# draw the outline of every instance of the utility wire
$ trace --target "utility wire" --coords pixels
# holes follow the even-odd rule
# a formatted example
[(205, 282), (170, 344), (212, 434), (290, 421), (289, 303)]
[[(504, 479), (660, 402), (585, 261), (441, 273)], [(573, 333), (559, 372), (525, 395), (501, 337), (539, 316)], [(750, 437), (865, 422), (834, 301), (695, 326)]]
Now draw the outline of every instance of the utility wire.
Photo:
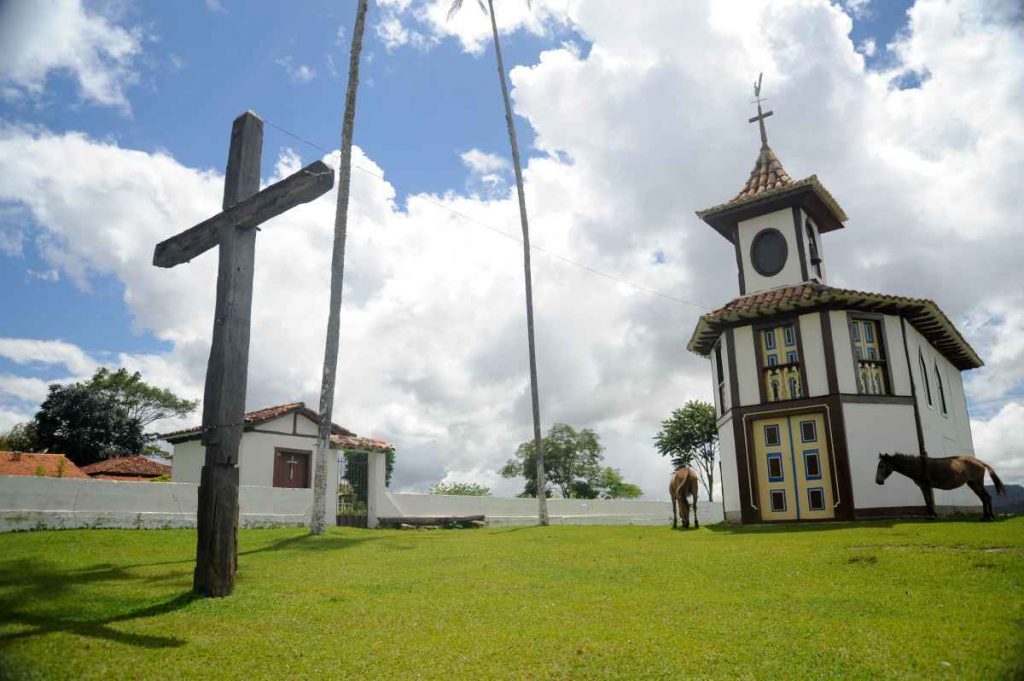
[[(586, 264), (561, 255), (531, 243), (531, 249), (590, 273), (633, 288), (639, 291), (681, 304), (692, 306), (706, 310), (710, 309), (708, 306), (676, 297), (636, 283), (597, 269)], [(418, 194), (417, 198), (432, 204), (466, 221), (482, 227), (522, 245), (521, 238), (485, 223), (475, 218), (443, 204), (426, 194)], [(333, 151), (294, 133), (261, 116), (265, 123), (278, 131), (326, 154), (331, 155)], [(352, 167), (378, 179), (385, 180), (384, 175), (353, 163)]]

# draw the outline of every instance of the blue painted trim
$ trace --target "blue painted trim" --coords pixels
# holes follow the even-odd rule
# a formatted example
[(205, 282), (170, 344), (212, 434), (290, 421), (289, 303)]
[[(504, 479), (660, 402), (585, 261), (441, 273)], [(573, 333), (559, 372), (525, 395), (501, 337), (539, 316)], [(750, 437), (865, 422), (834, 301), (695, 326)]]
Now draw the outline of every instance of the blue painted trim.
[[(808, 506), (809, 510), (814, 511), (826, 511), (826, 499), (824, 489), (823, 487), (816, 487), (807, 489), (808, 501)], [(811, 502), (811, 493), (815, 491), (820, 491), (821, 495), (822, 504), (820, 508), (814, 508)]]
[[(803, 451), (805, 478), (808, 480), (819, 480), (823, 477), (822, 473), (821, 458), (819, 449), (809, 449)], [(818, 475), (811, 475), (809, 472), (807, 463), (809, 456), (814, 456), (818, 458)]]
[(795, 446), (792, 431), (792, 422), (795, 417), (788, 417), (786, 419), (790, 445), (791, 462), (794, 473), (793, 487), (796, 510), (797, 520), (801, 520), (801, 511), (799, 490), (799, 486), (796, 473), (797, 469), (795, 459)]
[[(782, 455), (780, 451), (766, 454), (768, 479), (769, 482), (784, 482), (784, 468), (782, 464)], [(779, 461), (779, 470), (783, 474), (774, 478), (771, 474), (771, 462), (774, 458)]]
[[(812, 442), (816, 442), (818, 438), (817, 435), (817, 422), (813, 419), (808, 420), (802, 420), (799, 425), (801, 442), (804, 443)], [(811, 423), (814, 429), (814, 437), (807, 439), (804, 438), (803, 429), (803, 425), (806, 423)]]

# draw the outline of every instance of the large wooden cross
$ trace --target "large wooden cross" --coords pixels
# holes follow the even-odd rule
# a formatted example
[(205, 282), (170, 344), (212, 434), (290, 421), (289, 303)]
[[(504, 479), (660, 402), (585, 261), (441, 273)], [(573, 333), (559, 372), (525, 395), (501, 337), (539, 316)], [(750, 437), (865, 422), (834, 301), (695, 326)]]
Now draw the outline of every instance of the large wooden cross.
[(264, 190), (259, 189), (264, 122), (254, 114), (246, 111), (233, 122), (221, 213), (155, 246), (153, 265), (168, 268), (185, 262), (219, 245), (219, 263), (212, 342), (205, 383), (202, 434), (206, 454), (199, 487), (197, 521), (198, 537), (193, 589), (200, 594), (219, 597), (231, 594), (237, 565), (238, 480), (238, 451), (243, 431), (251, 315), (256, 230), (257, 226), (297, 205), (311, 201), (333, 188), (334, 171), (319, 160)]

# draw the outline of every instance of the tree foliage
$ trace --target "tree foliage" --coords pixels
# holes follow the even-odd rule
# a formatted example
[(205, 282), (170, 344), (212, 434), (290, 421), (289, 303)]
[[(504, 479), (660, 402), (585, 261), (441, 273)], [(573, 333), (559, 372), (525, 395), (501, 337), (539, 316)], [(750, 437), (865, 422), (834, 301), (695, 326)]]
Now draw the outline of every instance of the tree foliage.
[(124, 367), (112, 373), (107, 368), (100, 368), (87, 383), (92, 389), (109, 394), (124, 411), (129, 419), (138, 423), (143, 429), (158, 420), (173, 417), (182, 418), (193, 412), (199, 404), (199, 400), (188, 400), (180, 398), (168, 389), (156, 387), (143, 382), (140, 372), (129, 373)]
[[(598, 435), (590, 429), (577, 430), (567, 424), (555, 423), (543, 439), (542, 444), (547, 484), (544, 491), (546, 497), (550, 497), (554, 488), (565, 498), (635, 498), (643, 492), (637, 487), (624, 482), (620, 472), (615, 469), (601, 466), (603, 449)], [(535, 446), (533, 440), (521, 444), (514, 455), (499, 472), (505, 478), (524, 477), (525, 483), (521, 497), (537, 497)]]
[(38, 439), (36, 433), (35, 426), (33, 422), (18, 423), (5, 433), (0, 433), (0, 450), (5, 451), (32, 452), (36, 451), (40, 449), (37, 445)]
[(37, 448), (66, 454), (76, 465), (84, 466), (109, 457), (140, 454), (156, 438), (156, 434), (145, 434), (145, 428), (157, 420), (173, 416), (182, 417), (194, 410), (198, 402), (179, 398), (170, 391), (146, 384), (139, 373), (130, 373), (123, 369), (113, 372), (102, 367), (90, 380), (65, 385), (53, 384), (33, 421)]
[(430, 489), (430, 494), (440, 495), (463, 496), (490, 496), (491, 492), (489, 488), (478, 483), (452, 481), (454, 482), (439, 482)]
[(695, 465), (701, 473), (701, 481), (706, 491), (709, 501), (713, 501), (714, 462), (718, 449), (717, 419), (714, 406), (707, 402), (692, 399), (681, 408), (675, 410), (669, 418), (662, 421), (662, 429), (654, 438), (655, 446), (661, 455), (670, 457), (674, 469)]

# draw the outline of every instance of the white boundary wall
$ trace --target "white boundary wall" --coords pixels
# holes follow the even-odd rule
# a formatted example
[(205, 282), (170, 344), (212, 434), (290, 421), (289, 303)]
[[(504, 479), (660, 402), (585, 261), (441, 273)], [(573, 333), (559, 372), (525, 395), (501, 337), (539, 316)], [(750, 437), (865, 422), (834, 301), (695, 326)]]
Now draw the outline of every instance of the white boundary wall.
[[(391, 493), (384, 487), (385, 459), (383, 453), (373, 452), (368, 459), (369, 490), (368, 509), (368, 526), (377, 527), (378, 518), (415, 517), (441, 517), (483, 515), (490, 526), (533, 525), (537, 522), (538, 507), (536, 498), (514, 498)], [(548, 499), (549, 520), (552, 525), (666, 525), (672, 521), (672, 507), (669, 501), (613, 500)], [(698, 503), (698, 519), (707, 524), (721, 522), (723, 518), (721, 502), (703, 502)]]
[[(514, 498), (420, 494), (396, 494), (388, 492), (386, 501), (378, 511), (378, 517), (422, 517), (483, 515), (490, 526), (533, 525), (537, 523), (538, 506), (536, 498)], [(548, 499), (549, 520), (552, 525), (669, 525), (672, 519), (672, 507), (669, 501), (556, 499)], [(721, 501), (698, 503), (698, 517), (701, 522), (709, 524), (723, 521)]]
[[(147, 529), (196, 527), (198, 485), (189, 483), (124, 482), (26, 476), (0, 476), (0, 532), (41, 529), (109, 528)], [(308, 526), (312, 505), (312, 490), (241, 486), (239, 491), (240, 527)]]

